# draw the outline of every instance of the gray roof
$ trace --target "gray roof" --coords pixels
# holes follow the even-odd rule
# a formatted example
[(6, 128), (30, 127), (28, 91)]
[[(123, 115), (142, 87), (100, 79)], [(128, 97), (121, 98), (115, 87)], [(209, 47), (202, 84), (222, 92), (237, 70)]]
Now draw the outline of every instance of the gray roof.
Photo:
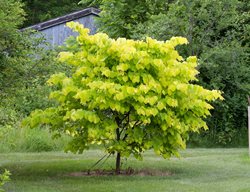
[(54, 26), (57, 25), (64, 23), (84, 17), (92, 14), (98, 16), (101, 10), (91, 7), (89, 8), (88, 8), (78, 11), (72, 13), (59, 17), (43, 22), (30, 26), (21, 30), (29, 29), (33, 29), (38, 31), (42, 31), (43, 30)]

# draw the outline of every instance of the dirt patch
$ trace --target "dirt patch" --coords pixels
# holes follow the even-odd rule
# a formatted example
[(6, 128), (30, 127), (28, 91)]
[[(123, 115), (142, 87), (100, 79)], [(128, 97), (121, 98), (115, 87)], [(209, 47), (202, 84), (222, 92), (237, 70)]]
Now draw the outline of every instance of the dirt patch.
[(120, 171), (120, 174), (116, 174), (114, 170), (95, 170), (89, 171), (73, 172), (66, 175), (67, 176), (77, 177), (88, 176), (110, 176), (114, 175), (129, 176), (170, 176), (174, 174), (168, 171), (154, 170), (149, 169), (137, 170), (135, 170), (130, 168), (125, 170)]

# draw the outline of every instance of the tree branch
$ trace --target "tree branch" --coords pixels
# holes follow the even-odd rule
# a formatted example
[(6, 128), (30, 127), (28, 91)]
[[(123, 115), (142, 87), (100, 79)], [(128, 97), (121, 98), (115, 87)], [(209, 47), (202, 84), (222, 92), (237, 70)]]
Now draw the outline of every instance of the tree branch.
[[(137, 120), (131, 129), (133, 130), (135, 127), (143, 123), (141, 122), (138, 120)], [(125, 141), (126, 137), (127, 139), (128, 134), (125, 134), (124, 138), (121, 140)]]

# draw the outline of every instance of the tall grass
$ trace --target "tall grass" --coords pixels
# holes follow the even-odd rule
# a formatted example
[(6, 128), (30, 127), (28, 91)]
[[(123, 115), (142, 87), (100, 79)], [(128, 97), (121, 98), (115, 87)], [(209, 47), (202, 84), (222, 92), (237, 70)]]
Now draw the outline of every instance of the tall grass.
[(32, 152), (53, 151), (62, 151), (64, 148), (66, 143), (68, 142), (69, 138), (65, 136), (63, 136), (60, 138), (56, 139), (52, 139), (51, 135), (52, 135), (47, 129), (37, 128), (38, 129), (21, 128), (19, 124), (14, 125), (16, 126), (12, 126), (8, 125), (0, 128), (1, 135), (0, 136), (0, 153), (17, 152)]

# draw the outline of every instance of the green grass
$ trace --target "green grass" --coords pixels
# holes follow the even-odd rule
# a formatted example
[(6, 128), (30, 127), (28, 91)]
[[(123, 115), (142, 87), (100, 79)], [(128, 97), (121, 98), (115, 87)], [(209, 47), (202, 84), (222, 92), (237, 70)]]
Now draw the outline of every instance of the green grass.
[[(0, 167), (9, 169), (12, 173), (12, 181), (5, 186), (6, 192), (98, 192), (126, 192), (143, 192), (147, 191), (158, 192), (164, 192), (168, 191), (175, 192), (222, 192), (226, 191), (231, 192), (237, 191), (242, 192), (250, 192), (250, 160), (247, 149), (189, 149), (182, 152), (182, 156), (180, 159), (176, 158), (172, 158), (169, 160), (165, 160), (159, 157), (155, 156), (153, 152), (147, 152), (144, 157), (144, 161), (138, 161), (132, 158), (124, 162), (123, 168), (133, 167), (135, 169), (151, 169), (171, 172), (172, 174), (168, 176), (87, 176), (75, 177), (67, 175), (70, 173), (86, 170), (94, 164), (104, 154), (99, 150), (90, 150), (81, 155), (66, 154), (58, 152), (36, 153), (12, 153), (0, 155)], [(96, 168), (112, 169), (114, 165), (114, 156), (103, 165)]]
[(25, 128), (21, 128), (19, 124), (15, 126), (9, 126), (1, 127), (0, 125), (0, 154), (2, 153), (19, 152), (32, 152), (53, 151), (62, 151), (69, 139), (68, 137), (64, 135), (58, 139), (52, 139), (51, 134), (48, 129), (41, 129), (37, 128), (35, 129)]

